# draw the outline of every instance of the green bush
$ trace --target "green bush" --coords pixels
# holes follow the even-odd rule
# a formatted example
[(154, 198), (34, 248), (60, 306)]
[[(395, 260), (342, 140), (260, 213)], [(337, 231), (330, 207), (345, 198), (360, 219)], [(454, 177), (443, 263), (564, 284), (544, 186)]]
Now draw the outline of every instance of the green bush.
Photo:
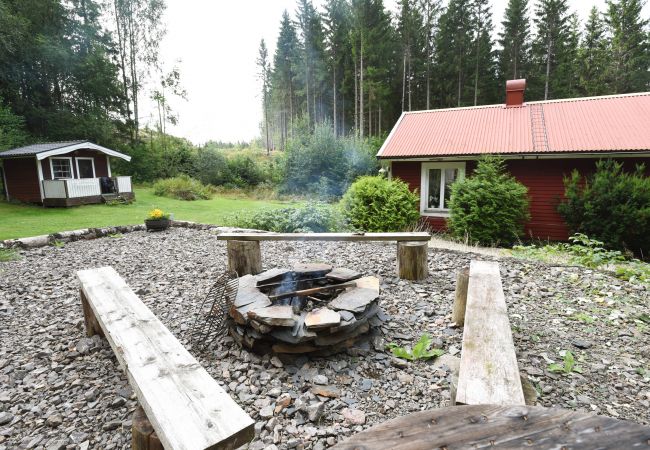
[(583, 179), (576, 170), (569, 177), (565, 178), (565, 201), (558, 206), (558, 210), (566, 222), (572, 233), (582, 233), (603, 242), (609, 248), (631, 251), (637, 255), (644, 257), (650, 256), (650, 177), (645, 176), (645, 167), (640, 165), (631, 173), (623, 171), (623, 164), (610, 159), (596, 163), (597, 171)]
[(366, 142), (348, 138), (337, 137), (329, 124), (324, 123), (316, 126), (312, 133), (307, 129), (297, 132), (294, 138), (288, 143), (285, 160), (283, 192), (302, 195), (309, 194), (328, 200), (339, 198), (358, 176), (372, 173), (378, 170), (373, 148)]
[(229, 179), (228, 161), (224, 155), (219, 151), (214, 149), (205, 148), (197, 150), (197, 155), (195, 159), (195, 168), (196, 178), (203, 183), (218, 186), (225, 184)]
[(352, 184), (341, 200), (342, 211), (348, 223), (355, 229), (370, 232), (381, 232), (402, 231), (416, 222), (419, 217), (418, 203), (419, 199), (417, 195), (409, 190), (408, 185), (400, 180), (390, 180), (377, 176), (365, 176), (360, 178)]
[(213, 193), (210, 187), (202, 184), (201, 182), (186, 175), (179, 175), (181, 176), (156, 181), (153, 186), (154, 195), (184, 200), (210, 199)]
[(344, 223), (338, 210), (330, 205), (319, 202), (312, 202), (300, 207), (294, 208), (268, 209), (259, 211), (249, 217), (237, 217), (233, 224), (238, 227), (256, 229), (277, 232), (328, 232), (341, 231)]
[(505, 163), (502, 159), (491, 156), (487, 156), (479, 160), (477, 167), (472, 176), (468, 177), (453, 184), (450, 201), (450, 216), (448, 222), (449, 229), (454, 237), (466, 239), (473, 244), (491, 245), (511, 244), (523, 235), (524, 223), (529, 219), (527, 188), (506, 172)]

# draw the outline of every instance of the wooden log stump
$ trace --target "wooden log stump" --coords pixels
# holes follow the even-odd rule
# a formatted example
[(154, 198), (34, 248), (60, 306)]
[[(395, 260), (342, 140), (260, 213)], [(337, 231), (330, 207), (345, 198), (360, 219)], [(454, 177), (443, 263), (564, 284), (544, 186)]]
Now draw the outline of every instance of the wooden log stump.
[(400, 279), (415, 280), (420, 280), (425, 279), (428, 275), (428, 266), (427, 257), (428, 241), (418, 241), (414, 242), (398, 242), (397, 247), (397, 271)]
[(235, 271), (240, 277), (247, 274), (256, 275), (262, 271), (260, 241), (250, 241), (228, 240), (227, 245), (228, 264), (229, 270)]
[(134, 412), (132, 419), (132, 450), (164, 450), (164, 449), (146, 414), (141, 406), (138, 406)]
[(81, 300), (85, 326), (86, 330), (86, 335), (89, 337), (98, 334), (104, 338), (104, 334), (103, 332), (83, 291), (80, 288), (80, 296)]
[(464, 325), (468, 286), (469, 282), (469, 268), (465, 268), (457, 273), (457, 281), (455, 293), (455, 299), (453, 305), (452, 320), (458, 327), (462, 327)]

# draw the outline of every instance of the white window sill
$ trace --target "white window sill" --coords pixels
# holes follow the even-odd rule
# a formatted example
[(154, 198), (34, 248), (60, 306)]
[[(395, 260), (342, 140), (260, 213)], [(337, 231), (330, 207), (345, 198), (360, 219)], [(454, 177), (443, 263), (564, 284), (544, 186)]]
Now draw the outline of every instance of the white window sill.
[(425, 210), (420, 212), (421, 216), (431, 217), (445, 217), (445, 218), (450, 216), (450, 211), (448, 210)]

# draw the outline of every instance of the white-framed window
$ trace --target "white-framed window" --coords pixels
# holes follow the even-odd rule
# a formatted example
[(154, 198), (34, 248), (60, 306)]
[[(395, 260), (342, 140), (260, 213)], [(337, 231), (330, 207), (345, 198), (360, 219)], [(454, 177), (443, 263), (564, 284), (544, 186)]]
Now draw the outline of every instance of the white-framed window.
[(456, 180), (464, 178), (465, 174), (465, 162), (448, 162), (441, 163), (435, 162), (433, 163), (422, 163), (421, 186), (421, 195), (420, 210), (422, 215), (429, 216), (439, 216), (444, 217), (449, 215), (449, 201), (451, 193), (451, 186)]
[(77, 171), (77, 176), (79, 179), (86, 178), (96, 178), (95, 173), (94, 157), (76, 157), (75, 159)]
[(52, 179), (69, 179), (73, 178), (72, 163), (72, 157), (51, 157), (50, 160), (50, 164)]

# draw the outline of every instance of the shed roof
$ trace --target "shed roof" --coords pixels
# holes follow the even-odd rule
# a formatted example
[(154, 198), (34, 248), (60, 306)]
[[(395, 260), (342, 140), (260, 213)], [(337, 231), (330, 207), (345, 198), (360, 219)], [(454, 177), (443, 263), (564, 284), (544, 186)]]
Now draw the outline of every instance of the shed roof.
[(488, 154), (534, 154), (557, 153), (637, 152), (650, 150), (650, 92), (643, 93), (523, 103), (521, 107), (506, 108), (503, 104), (487, 106), (445, 109), (403, 113), (377, 155), (381, 158), (408, 158), (446, 156), (466, 156)]
[(12, 149), (0, 152), (0, 159), (5, 158), (14, 158), (34, 156), (39, 160), (45, 159), (50, 156), (65, 154), (76, 150), (83, 149), (97, 150), (110, 156), (116, 157), (130, 161), (131, 157), (125, 154), (100, 146), (89, 141), (65, 141), (61, 142), (39, 143)]

